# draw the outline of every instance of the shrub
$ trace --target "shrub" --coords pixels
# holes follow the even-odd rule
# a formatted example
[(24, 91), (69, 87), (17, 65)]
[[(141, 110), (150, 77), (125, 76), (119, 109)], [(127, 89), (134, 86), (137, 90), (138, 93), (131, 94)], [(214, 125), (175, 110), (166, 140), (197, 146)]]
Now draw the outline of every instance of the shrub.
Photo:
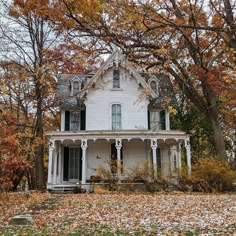
[(153, 169), (153, 166), (147, 161), (140, 161), (142, 162), (138, 162), (134, 167), (130, 168), (128, 173), (129, 177), (128, 178), (130, 182), (143, 182), (146, 187), (147, 191), (152, 192), (156, 192), (167, 189), (169, 185), (169, 181), (165, 177), (161, 176), (161, 173), (155, 173)]
[(97, 175), (99, 179), (105, 183), (109, 184), (108, 185), (109, 192), (110, 191), (115, 191), (117, 190), (118, 178), (117, 174), (116, 174), (112, 172), (112, 168), (110, 164), (109, 167), (111, 168), (107, 169), (102, 166), (99, 166), (97, 169)]
[(213, 157), (204, 158), (200, 159), (197, 163), (193, 165), (191, 177), (187, 175), (186, 170), (182, 170), (179, 179), (179, 189), (184, 191), (189, 189), (190, 184), (192, 187), (193, 191), (210, 192), (216, 192), (229, 191), (234, 189), (233, 183), (236, 179), (236, 173), (231, 169), (230, 164), (226, 162)]

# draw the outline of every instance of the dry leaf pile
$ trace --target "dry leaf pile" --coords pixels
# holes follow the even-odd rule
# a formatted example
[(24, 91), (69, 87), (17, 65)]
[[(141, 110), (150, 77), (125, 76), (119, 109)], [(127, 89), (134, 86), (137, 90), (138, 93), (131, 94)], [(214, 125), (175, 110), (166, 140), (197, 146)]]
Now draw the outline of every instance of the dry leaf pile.
[[(183, 233), (189, 232), (193, 235), (236, 235), (236, 194), (194, 194), (172, 193), (159, 193), (157, 194), (67, 194), (62, 195), (56, 194), (40, 194), (30, 197), (26, 200), (10, 206), (1, 205), (0, 222), (0, 231), (5, 232), (7, 228), (9, 232), (19, 232), (23, 235), (29, 231), (52, 235), (64, 235), (74, 233), (78, 235), (156, 235), (188, 235)], [(8, 225), (9, 218), (16, 214), (32, 214), (35, 219), (35, 225), (30, 228), (14, 227)], [(108, 231), (110, 234), (103, 233)]]

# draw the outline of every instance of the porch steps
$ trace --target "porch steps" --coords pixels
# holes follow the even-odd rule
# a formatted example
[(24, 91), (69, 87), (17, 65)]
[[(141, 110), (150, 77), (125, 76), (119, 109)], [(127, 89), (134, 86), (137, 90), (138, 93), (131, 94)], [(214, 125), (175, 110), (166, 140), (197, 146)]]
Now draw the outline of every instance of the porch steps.
[(77, 186), (75, 185), (54, 185), (56, 186), (51, 185), (53, 186), (48, 186), (47, 188), (49, 192), (59, 192), (57, 193), (61, 192), (59, 193), (64, 192), (62, 193), (67, 192), (73, 192), (74, 188)]

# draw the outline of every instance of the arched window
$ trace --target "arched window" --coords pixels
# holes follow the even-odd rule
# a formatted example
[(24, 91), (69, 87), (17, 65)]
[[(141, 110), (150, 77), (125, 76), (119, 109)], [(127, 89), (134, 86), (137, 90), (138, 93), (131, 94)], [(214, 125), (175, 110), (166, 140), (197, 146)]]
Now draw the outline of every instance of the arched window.
[(113, 72), (113, 88), (120, 88), (120, 71), (118, 69), (114, 69)]
[(157, 83), (156, 81), (151, 81), (150, 85), (152, 90), (153, 90), (155, 94), (158, 94)]
[(121, 120), (121, 105), (119, 104), (113, 104), (112, 107), (112, 130), (121, 130), (122, 125)]

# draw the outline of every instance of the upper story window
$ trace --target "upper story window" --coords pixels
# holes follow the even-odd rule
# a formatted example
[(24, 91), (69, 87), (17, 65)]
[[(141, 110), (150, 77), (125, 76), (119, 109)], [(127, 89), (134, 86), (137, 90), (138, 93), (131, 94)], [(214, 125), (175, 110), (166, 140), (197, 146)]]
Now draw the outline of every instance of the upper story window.
[(113, 104), (112, 107), (112, 130), (121, 130), (122, 125), (121, 118), (121, 105), (119, 104)]
[(120, 88), (120, 71), (118, 69), (114, 69), (113, 72), (113, 88)]
[(161, 110), (159, 111), (150, 111), (149, 114), (149, 128), (154, 131), (165, 130), (166, 130), (166, 114), (165, 110)]
[(76, 96), (81, 90), (82, 89), (84, 84), (83, 84), (82, 80), (78, 77), (77, 76), (73, 78), (70, 83), (71, 83), (71, 94), (72, 96)]
[(80, 112), (72, 111), (71, 110), (70, 117), (70, 130), (73, 131), (79, 131), (80, 129)]
[(65, 113), (65, 117), (64, 122), (65, 120), (64, 126), (64, 130), (67, 131), (74, 131), (85, 130), (86, 122), (86, 112), (85, 110), (79, 111), (70, 111), (66, 110)]
[(157, 97), (158, 95), (159, 97), (159, 86), (156, 76), (152, 76), (149, 80), (149, 84), (151, 88)]
[(151, 81), (150, 85), (152, 90), (153, 90), (156, 95), (157, 93), (157, 82), (155, 81)]

